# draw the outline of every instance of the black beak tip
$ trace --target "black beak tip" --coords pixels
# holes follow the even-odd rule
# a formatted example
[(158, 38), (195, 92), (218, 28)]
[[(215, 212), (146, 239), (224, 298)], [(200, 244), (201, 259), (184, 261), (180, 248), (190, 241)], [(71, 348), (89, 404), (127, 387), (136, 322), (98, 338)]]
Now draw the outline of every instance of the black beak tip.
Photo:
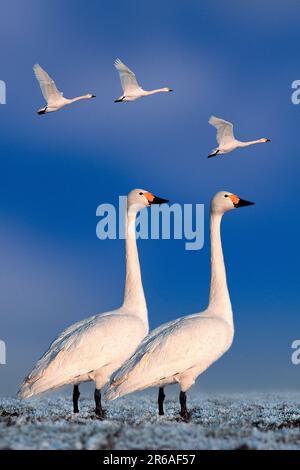
[(270, 139), (266, 139), (266, 142), (271, 142), (271, 140)]
[(96, 95), (92, 94), (92, 98), (96, 98)]
[(163, 198), (157, 197), (155, 196), (151, 203), (150, 204), (150, 205), (154, 204), (159, 205), (166, 203), (170, 202), (169, 201), (169, 200)]
[(240, 199), (238, 203), (236, 204), (235, 205), (236, 208), (248, 206), (256, 204), (254, 202), (245, 200), (244, 199)]
[(169, 92), (174, 92), (172, 91), (174, 90), (169, 88)]

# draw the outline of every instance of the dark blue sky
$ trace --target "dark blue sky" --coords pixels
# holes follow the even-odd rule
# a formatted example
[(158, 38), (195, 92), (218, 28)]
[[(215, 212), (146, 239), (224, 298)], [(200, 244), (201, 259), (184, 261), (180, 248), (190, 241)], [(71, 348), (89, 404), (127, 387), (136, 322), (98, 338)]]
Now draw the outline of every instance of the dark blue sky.
[[(0, 170), (0, 253), (0, 338), (7, 342), (7, 366), (0, 366), (0, 395), (14, 394), (21, 380), (55, 336), (68, 325), (86, 316), (118, 307), (122, 299), (124, 278), (124, 241), (101, 241), (96, 238), (96, 207), (103, 202), (117, 203), (117, 197), (135, 187), (143, 187), (176, 203), (206, 203), (206, 236), (204, 249), (197, 252), (185, 251), (183, 241), (142, 241), (138, 243), (151, 327), (176, 317), (206, 308), (209, 287), (208, 202), (216, 191), (226, 189), (256, 202), (256, 206), (225, 215), (223, 226), (223, 242), (236, 328), (233, 348), (198, 381), (203, 390), (293, 389), (298, 387), (300, 369), (291, 364), (291, 342), (300, 337), (299, 291), (299, 145), (299, 107), (291, 104), (291, 82), (300, 78), (299, 45), (299, 2), (249, 1), (114, 1), (2, 0), (1, 5), (1, 79), (7, 83), (7, 104), (1, 107)], [(90, 92), (97, 94), (97, 100), (78, 103), (57, 113), (40, 117), (35, 111), (45, 103), (31, 69), (38, 61), (54, 78), (67, 97)], [(236, 136), (243, 140), (269, 137), (273, 143), (248, 148), (210, 161), (206, 157), (215, 144), (215, 130), (206, 123), (211, 113), (234, 122)], [(174, 92), (122, 105), (112, 103), (121, 93), (119, 78), (112, 65), (118, 56), (135, 71), (140, 82), (147, 89), (168, 85)]]

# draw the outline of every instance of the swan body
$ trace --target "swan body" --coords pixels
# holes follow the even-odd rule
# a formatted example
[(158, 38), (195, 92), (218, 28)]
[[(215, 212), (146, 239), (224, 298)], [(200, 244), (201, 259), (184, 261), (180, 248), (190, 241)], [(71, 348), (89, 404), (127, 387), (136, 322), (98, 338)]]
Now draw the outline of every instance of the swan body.
[[(142, 283), (135, 233), (135, 224), (137, 213), (142, 209), (152, 204), (160, 204), (168, 201), (156, 197), (144, 190), (137, 189), (130, 192), (127, 198), (126, 223), (126, 279), (123, 305), (118, 309), (90, 317), (74, 324), (61, 333), (38, 362), (21, 386), (18, 396), (25, 398), (69, 384), (77, 385), (82, 382), (93, 380), (96, 385), (96, 413), (102, 415), (101, 405), (97, 407), (97, 399), (99, 404), (99, 394), (101, 389), (109, 379), (112, 373), (120, 367), (134, 352), (138, 345), (149, 331), (147, 309)], [(78, 405), (75, 398), (74, 409), (78, 410)], [(77, 396), (79, 392), (77, 387)]]
[(233, 132), (233, 124), (229, 122), (214, 116), (211, 116), (208, 122), (217, 129), (217, 137), (218, 147), (212, 150), (208, 157), (212, 157), (217, 155), (222, 154), (228, 153), (238, 148), (246, 147), (255, 144), (270, 142), (271, 139), (263, 138), (256, 140), (243, 142), (235, 139)]
[[(246, 205), (253, 204), (227, 192), (223, 191), (216, 194), (212, 201), (211, 208), (211, 282), (209, 304), (205, 311), (180, 318), (169, 322), (157, 328), (145, 337), (132, 357), (113, 375), (111, 384), (106, 393), (106, 399), (113, 399), (132, 392), (155, 386), (160, 387), (160, 394), (164, 400), (163, 387), (168, 384), (179, 383), (181, 392), (180, 396), (181, 410), (181, 415), (185, 418), (189, 415), (186, 408), (186, 392), (194, 383), (198, 375), (205, 371), (208, 367), (222, 356), (231, 346), (234, 335), (234, 327), (231, 303), (227, 286), (226, 273), (223, 256), (220, 233), (220, 225), (223, 214), (229, 210)], [(160, 408), (160, 414), (163, 414), (162, 402)]]
[(48, 74), (39, 64), (35, 64), (33, 68), (36, 77), (38, 81), (43, 95), (47, 103), (47, 105), (36, 112), (41, 115), (47, 113), (54, 112), (59, 110), (65, 106), (84, 99), (90, 99), (95, 97), (95, 95), (89, 93), (72, 99), (68, 99), (63, 96), (63, 92), (58, 90), (54, 81)]
[(123, 95), (114, 101), (117, 102), (125, 102), (134, 101), (140, 98), (158, 93), (165, 92), (170, 92), (174, 90), (167, 88), (161, 88), (150, 91), (147, 91), (140, 87), (137, 81), (135, 74), (119, 59), (117, 59), (114, 64), (119, 73), (122, 87), (123, 89)]

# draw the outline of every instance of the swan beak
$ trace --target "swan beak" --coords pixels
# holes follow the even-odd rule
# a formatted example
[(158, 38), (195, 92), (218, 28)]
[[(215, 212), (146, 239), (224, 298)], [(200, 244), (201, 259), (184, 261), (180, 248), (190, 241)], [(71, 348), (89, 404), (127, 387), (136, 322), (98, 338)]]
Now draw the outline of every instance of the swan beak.
[(270, 139), (266, 139), (266, 142), (271, 142), (271, 140)]
[(171, 92), (174, 90), (169, 88), (169, 90), (167, 91)]
[(148, 202), (150, 205), (155, 204), (159, 204), (159, 205), (164, 203), (168, 203), (169, 201), (169, 200), (155, 196), (154, 196), (153, 200)]
[(249, 201), (239, 198), (238, 199), (237, 197), (238, 201), (234, 202), (234, 207), (237, 208), (245, 206), (253, 205), (256, 203)]
[(92, 94), (91, 98), (92, 96), (92, 98), (96, 98), (96, 95)]
[(156, 204), (161, 204), (169, 202), (169, 200), (165, 199), (155, 196), (151, 193), (149, 192), (145, 192), (144, 195), (148, 201), (149, 205)]

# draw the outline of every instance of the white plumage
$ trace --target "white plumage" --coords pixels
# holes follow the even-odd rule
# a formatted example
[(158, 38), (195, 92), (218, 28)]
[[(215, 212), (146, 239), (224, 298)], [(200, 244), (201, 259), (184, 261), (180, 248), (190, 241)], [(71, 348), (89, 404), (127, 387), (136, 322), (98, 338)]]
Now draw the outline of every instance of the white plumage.
[(122, 364), (135, 350), (137, 346), (148, 331), (147, 325), (138, 316), (124, 308), (91, 317), (75, 324), (65, 330), (51, 345), (48, 350), (38, 362), (21, 387), (20, 396), (25, 398), (69, 384), (78, 384), (85, 381), (94, 380), (97, 389), (101, 389), (109, 379), (112, 372), (119, 368)]
[(189, 415), (186, 406), (186, 398), (185, 393), (194, 383), (198, 375), (204, 371), (227, 351), (233, 341), (234, 329), (232, 311), (228, 289), (220, 235), (220, 226), (222, 217), (224, 213), (237, 207), (253, 204), (227, 192), (218, 192), (213, 199), (211, 206), (211, 283), (209, 305), (205, 311), (177, 319), (161, 326), (150, 333), (142, 342), (132, 357), (114, 375), (110, 386), (106, 394), (106, 398), (113, 399), (132, 392), (155, 386), (160, 387), (159, 402), (159, 413), (163, 414), (162, 404), (164, 399), (163, 388), (166, 384), (179, 383), (181, 391), (180, 397), (181, 409), (181, 416), (186, 419)]
[(235, 139), (233, 131), (233, 124), (229, 122), (214, 116), (211, 116), (208, 122), (217, 129), (217, 134), (216, 138), (218, 145), (218, 147), (212, 150), (212, 151), (208, 157), (212, 157), (221, 154), (228, 153), (240, 147), (244, 147), (260, 143), (270, 142), (270, 139), (263, 138), (256, 140), (244, 142)]
[[(167, 201), (156, 197), (144, 190), (137, 189), (130, 192), (127, 198), (126, 223), (126, 276), (124, 298), (123, 304), (119, 309), (90, 317), (72, 325), (61, 333), (38, 362), (32, 371), (26, 378), (21, 386), (19, 393), (20, 397), (25, 398), (69, 384), (77, 385), (84, 381), (93, 380), (96, 385), (96, 392), (100, 392), (101, 389), (110, 378), (111, 374), (121, 366), (134, 352), (138, 345), (148, 332), (148, 322), (147, 307), (144, 295), (137, 249), (135, 228), (136, 216), (140, 210), (152, 204), (159, 204)], [(103, 415), (101, 405), (101, 395), (97, 393), (96, 412), (99, 416)], [(78, 413), (78, 396), (74, 409)]]
[(57, 111), (67, 105), (83, 99), (90, 99), (96, 96), (92, 94), (88, 94), (71, 99), (64, 98), (63, 93), (57, 89), (56, 85), (54, 81), (49, 75), (39, 64), (35, 64), (33, 68), (36, 77), (38, 81), (43, 95), (47, 103), (47, 107), (41, 108), (38, 112), (38, 114), (43, 114)]
[(135, 75), (133, 71), (128, 68), (120, 59), (116, 59), (114, 64), (119, 73), (122, 87), (123, 89), (123, 95), (119, 98), (114, 101), (116, 102), (129, 101), (133, 101), (142, 97), (162, 92), (169, 92), (173, 90), (169, 88), (163, 88), (157, 89), (150, 91), (145, 91), (138, 83)]

